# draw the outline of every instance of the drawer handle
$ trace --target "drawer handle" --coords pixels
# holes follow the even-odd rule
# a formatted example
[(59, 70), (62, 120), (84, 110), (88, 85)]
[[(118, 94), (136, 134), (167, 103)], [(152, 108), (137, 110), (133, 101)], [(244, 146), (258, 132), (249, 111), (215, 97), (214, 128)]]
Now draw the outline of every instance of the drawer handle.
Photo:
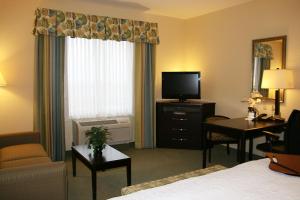
[(188, 119), (184, 118), (172, 118), (172, 120), (181, 121), (186, 121)]
[(172, 113), (175, 115), (186, 115), (186, 113), (184, 112), (178, 112), (176, 111)]
[(172, 128), (172, 131), (176, 131), (183, 132), (187, 131), (187, 129), (181, 128)]
[(183, 142), (188, 140), (189, 139), (183, 138), (172, 138), (172, 141)]

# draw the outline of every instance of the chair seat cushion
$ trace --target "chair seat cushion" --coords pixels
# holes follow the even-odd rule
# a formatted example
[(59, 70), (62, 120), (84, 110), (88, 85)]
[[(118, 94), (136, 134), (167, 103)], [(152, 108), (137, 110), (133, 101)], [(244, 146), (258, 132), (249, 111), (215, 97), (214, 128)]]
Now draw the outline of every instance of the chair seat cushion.
[(259, 150), (263, 151), (264, 152), (268, 152), (281, 153), (285, 153), (286, 151), (285, 145), (283, 141), (275, 141), (277, 142), (273, 142), (272, 145), (270, 143), (266, 143), (258, 144), (256, 148)]
[(6, 161), (0, 162), (0, 169), (8, 168), (19, 167), (27, 166), (32, 165), (38, 165), (42, 163), (47, 163), (51, 162), (50, 158), (48, 157), (36, 157), (32, 158), (29, 158), (16, 160)]
[(48, 155), (40, 144), (22, 144), (20, 145), (16, 145), (5, 147), (1, 149), (0, 150), (0, 162), (12, 161), (15, 160), (31, 158), (36, 157), (47, 157)]

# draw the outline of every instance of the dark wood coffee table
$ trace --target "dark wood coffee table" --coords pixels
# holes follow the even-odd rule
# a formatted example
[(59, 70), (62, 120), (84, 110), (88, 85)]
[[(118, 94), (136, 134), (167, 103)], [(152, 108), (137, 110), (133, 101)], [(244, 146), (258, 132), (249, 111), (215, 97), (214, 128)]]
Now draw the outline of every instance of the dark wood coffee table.
[(92, 182), (92, 188), (93, 200), (96, 200), (96, 172), (100, 170), (104, 171), (104, 170), (113, 168), (122, 167), (126, 167), (127, 173), (127, 185), (130, 186), (131, 184), (131, 158), (117, 150), (108, 145), (107, 144), (104, 150), (103, 148), (102, 154), (102, 158), (100, 157), (94, 158), (93, 152), (92, 149), (88, 149), (87, 145), (79, 145), (77, 146), (72, 146), (72, 161), (73, 175), (75, 178), (76, 174), (76, 158), (78, 159), (86, 166), (91, 170)]

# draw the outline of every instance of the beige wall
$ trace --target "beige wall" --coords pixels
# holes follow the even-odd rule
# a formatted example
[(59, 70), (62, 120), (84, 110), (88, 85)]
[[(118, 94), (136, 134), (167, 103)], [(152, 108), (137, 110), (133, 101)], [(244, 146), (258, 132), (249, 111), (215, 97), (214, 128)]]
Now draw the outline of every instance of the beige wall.
[[(246, 116), (247, 108), (247, 104), (239, 102), (249, 95), (251, 88), (251, 55), (252, 47), (251, 43), (253, 39), (265, 38), (274, 36), (287, 35), (287, 68), (292, 68), (297, 70), (297, 78), (299, 79), (300, 64), (300, 28), (299, 24), (300, 14), (299, 10), (300, 4), (300, 0), (256, 0), (249, 3), (199, 17), (192, 19), (186, 21), (186, 30), (189, 35), (186, 41), (186, 65), (199, 66), (203, 76), (202, 83), (202, 96), (208, 99), (216, 102), (216, 113), (233, 117), (239, 117)], [(300, 109), (300, 89), (286, 90), (286, 96), (285, 103), (281, 104), (281, 110), (284, 117), (288, 117), (293, 108)], [(272, 104), (260, 106), (262, 112), (272, 113)], [(262, 137), (253, 142), (260, 143), (264, 141)], [(254, 151), (257, 155), (262, 153)], [(299, 89), (299, 80), (297, 86)]]
[[(247, 109), (247, 104), (239, 102), (243, 99), (248, 96), (251, 89), (251, 62), (252, 40), (261, 38), (284, 35), (287, 35), (287, 68), (300, 69), (300, 28), (298, 19), (300, 19), (300, 0), (256, 0), (249, 3), (241, 5), (199, 17), (187, 20), (185, 26), (188, 36), (186, 42), (186, 65), (198, 66), (203, 75), (202, 84), (202, 96), (217, 103), (216, 113), (227, 115), (231, 117), (238, 117), (245, 116)], [(286, 118), (294, 107), (300, 109), (300, 90), (288, 90), (286, 93), (286, 102), (280, 106), (283, 114)]]
[(168, 69), (169, 66), (175, 66), (180, 67), (184, 66), (184, 52), (183, 43), (184, 29), (181, 28), (185, 21), (179, 19), (149, 15), (144, 14), (136, 10), (120, 9), (107, 6), (101, 6), (94, 1), (88, 0), (84, 1), (74, 0), (5, 0), (1, 1), (0, 14), (0, 68), (9, 86), (0, 88), (0, 133), (17, 131), (32, 130), (33, 126), (33, 92), (34, 88), (33, 84), (34, 74), (34, 37), (31, 33), (33, 28), (34, 20), (34, 10), (38, 7), (44, 7), (91, 14), (149, 21), (158, 22), (161, 42), (157, 48), (157, 83), (156, 87), (157, 95), (160, 94), (160, 75), (162, 70)]

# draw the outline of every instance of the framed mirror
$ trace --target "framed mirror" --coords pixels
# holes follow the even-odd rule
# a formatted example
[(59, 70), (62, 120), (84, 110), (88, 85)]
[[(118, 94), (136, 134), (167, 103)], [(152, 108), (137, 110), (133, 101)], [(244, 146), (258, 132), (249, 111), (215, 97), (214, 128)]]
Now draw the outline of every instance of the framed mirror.
[[(286, 65), (286, 46), (287, 36), (279, 36), (277, 37), (266, 38), (260, 39), (252, 40), (252, 91), (257, 91), (266, 99), (275, 99), (274, 93), (275, 95), (274, 89), (262, 89), (261, 87), (263, 72), (266, 69), (285, 69)], [(283, 102), (284, 100), (284, 92), (282, 89), (280, 92), (280, 101)]]

